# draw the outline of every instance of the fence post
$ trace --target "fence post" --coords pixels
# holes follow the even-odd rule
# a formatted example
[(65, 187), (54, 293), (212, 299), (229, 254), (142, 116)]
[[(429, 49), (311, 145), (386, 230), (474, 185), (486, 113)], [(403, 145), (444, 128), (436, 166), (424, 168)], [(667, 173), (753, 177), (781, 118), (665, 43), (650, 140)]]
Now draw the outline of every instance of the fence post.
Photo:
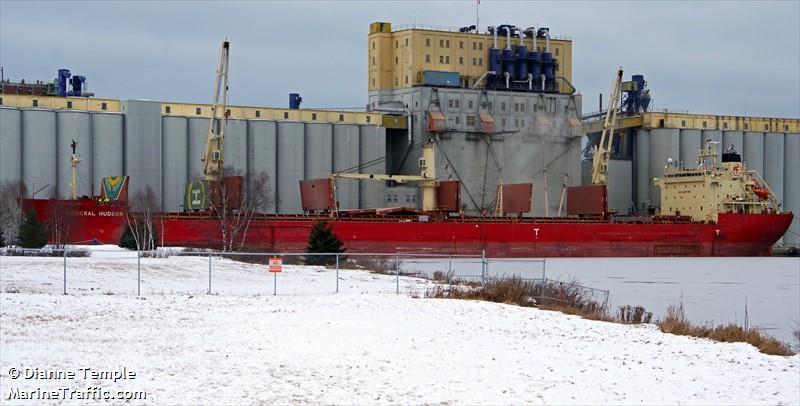
[(485, 250), (486, 249), (482, 250), (481, 265), (481, 286), (485, 285), (486, 271), (486, 265)]
[(336, 274), (336, 293), (340, 292), (339, 291), (339, 255), (337, 252), (336, 257), (336, 270), (335, 268)]
[(66, 285), (67, 273), (67, 260), (66, 247), (65, 245), (63, 252), (63, 275), (64, 273), (63, 280), (63, 295), (67, 295)]
[(543, 259), (543, 282), (541, 300), (542, 298), (543, 300), (546, 295), (547, 284), (546, 271), (546, 259)]
[(399, 255), (396, 255), (395, 260), (396, 281), (396, 294), (398, 294), (400, 293), (399, 286)]
[(209, 251), (208, 258), (208, 289), (207, 294), (210, 295), (211, 293), (211, 282), (212, 262), (212, 253), (213, 252)]
[(276, 296), (277, 292), (277, 272), (273, 272), (274, 278), (274, 287), (273, 296)]
[(140, 264), (141, 252), (138, 248), (137, 251), (137, 296), (140, 296), (141, 286), (141, 277)]
[(452, 273), (452, 255), (448, 255), (448, 267), (447, 280), (449, 284), (450, 280)]

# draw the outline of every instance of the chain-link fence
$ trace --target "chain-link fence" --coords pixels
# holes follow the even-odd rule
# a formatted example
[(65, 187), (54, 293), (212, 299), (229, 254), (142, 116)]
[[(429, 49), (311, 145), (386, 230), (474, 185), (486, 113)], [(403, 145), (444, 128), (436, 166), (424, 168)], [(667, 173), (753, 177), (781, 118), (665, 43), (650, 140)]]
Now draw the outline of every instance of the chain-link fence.
[[(153, 251), (132, 251), (114, 247), (39, 249), (4, 248), (0, 250), (0, 284), (6, 292), (20, 292), (81, 295), (90, 294), (124, 295), (181, 294), (197, 295), (204, 294), (248, 295), (366, 293), (423, 294), (432, 283), (467, 283), (480, 284), (512, 277), (539, 283), (542, 287), (537, 296), (556, 300), (571, 290), (578, 289), (608, 304), (608, 291), (547, 279), (545, 259), (497, 259), (484, 256), (401, 253), (321, 253), (221, 252), (211, 250), (164, 248)], [(270, 258), (281, 258), (281, 272), (270, 272)], [(324, 263), (324, 266), (305, 266), (307, 262)]]

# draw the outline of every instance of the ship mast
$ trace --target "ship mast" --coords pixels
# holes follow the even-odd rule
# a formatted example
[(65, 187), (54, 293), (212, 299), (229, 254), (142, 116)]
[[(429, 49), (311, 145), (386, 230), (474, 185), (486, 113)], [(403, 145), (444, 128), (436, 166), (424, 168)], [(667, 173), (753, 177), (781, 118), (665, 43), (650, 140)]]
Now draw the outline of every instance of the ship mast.
[(70, 184), (71, 196), (72, 200), (77, 200), (77, 167), (81, 160), (79, 156), (76, 152), (77, 142), (73, 139), (70, 145), (72, 149), (71, 161), (71, 180)]

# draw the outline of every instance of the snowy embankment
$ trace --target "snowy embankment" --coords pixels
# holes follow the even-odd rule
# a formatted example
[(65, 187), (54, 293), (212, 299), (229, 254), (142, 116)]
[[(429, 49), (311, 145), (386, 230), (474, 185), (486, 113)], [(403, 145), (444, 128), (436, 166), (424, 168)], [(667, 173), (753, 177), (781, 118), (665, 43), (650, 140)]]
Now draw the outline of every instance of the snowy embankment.
[[(703, 403), (800, 404), (800, 357), (765, 356), (748, 344), (727, 344), (663, 334), (653, 326), (631, 326), (591, 321), (554, 312), (483, 302), (415, 298), (408, 293), (422, 293), (431, 282), (409, 278), (400, 278), (401, 295), (395, 295), (395, 277), (350, 270), (340, 271), (340, 293), (335, 295), (335, 273), (318, 267), (289, 266), (278, 278), (278, 296), (272, 296), (273, 277), (263, 267), (215, 259), (212, 265), (212, 295), (204, 294), (208, 286), (208, 258), (142, 259), (142, 298), (136, 298), (136, 257), (97, 252), (93, 257), (68, 259), (68, 296), (62, 295), (63, 259), (0, 257), (0, 404), (61, 403), (8, 399), (12, 393), (52, 391), (74, 395), (64, 403), (86, 403), (75, 399), (74, 393), (96, 394), (95, 386), (113, 396), (119, 391), (146, 391), (146, 399), (129, 401), (135, 404), (379, 403), (497, 403), (650, 404)], [(135, 380), (84, 379), (82, 368), (135, 372)], [(75, 371), (72, 379), (24, 379), (26, 368), (48, 371)], [(16, 380), (12, 368), (23, 373)]]

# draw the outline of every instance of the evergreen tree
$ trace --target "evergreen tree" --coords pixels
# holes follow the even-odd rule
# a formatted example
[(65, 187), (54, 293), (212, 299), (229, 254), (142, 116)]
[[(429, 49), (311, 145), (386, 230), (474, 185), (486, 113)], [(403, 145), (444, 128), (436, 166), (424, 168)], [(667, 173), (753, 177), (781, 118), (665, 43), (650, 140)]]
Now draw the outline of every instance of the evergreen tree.
[(47, 232), (44, 226), (38, 221), (35, 210), (31, 210), (27, 214), (25, 221), (21, 225), (19, 229), (18, 236), (19, 245), (23, 248), (42, 248), (47, 244), (48, 240)]
[[(309, 240), (307, 248), (307, 253), (340, 253), (344, 252), (343, 243), (332, 231), (325, 221), (318, 221), (313, 227), (309, 236)], [(315, 255), (304, 258), (307, 265), (328, 265), (335, 264), (336, 260), (336, 256), (329, 256)], [(340, 260), (344, 259), (340, 255)]]
[(4, 247), (6, 246), (4, 234), (4, 231), (2, 227), (0, 227), (0, 247)]
[(120, 240), (119, 245), (122, 248), (133, 250), (137, 250), (137, 245), (131, 227), (128, 225), (126, 225)]

